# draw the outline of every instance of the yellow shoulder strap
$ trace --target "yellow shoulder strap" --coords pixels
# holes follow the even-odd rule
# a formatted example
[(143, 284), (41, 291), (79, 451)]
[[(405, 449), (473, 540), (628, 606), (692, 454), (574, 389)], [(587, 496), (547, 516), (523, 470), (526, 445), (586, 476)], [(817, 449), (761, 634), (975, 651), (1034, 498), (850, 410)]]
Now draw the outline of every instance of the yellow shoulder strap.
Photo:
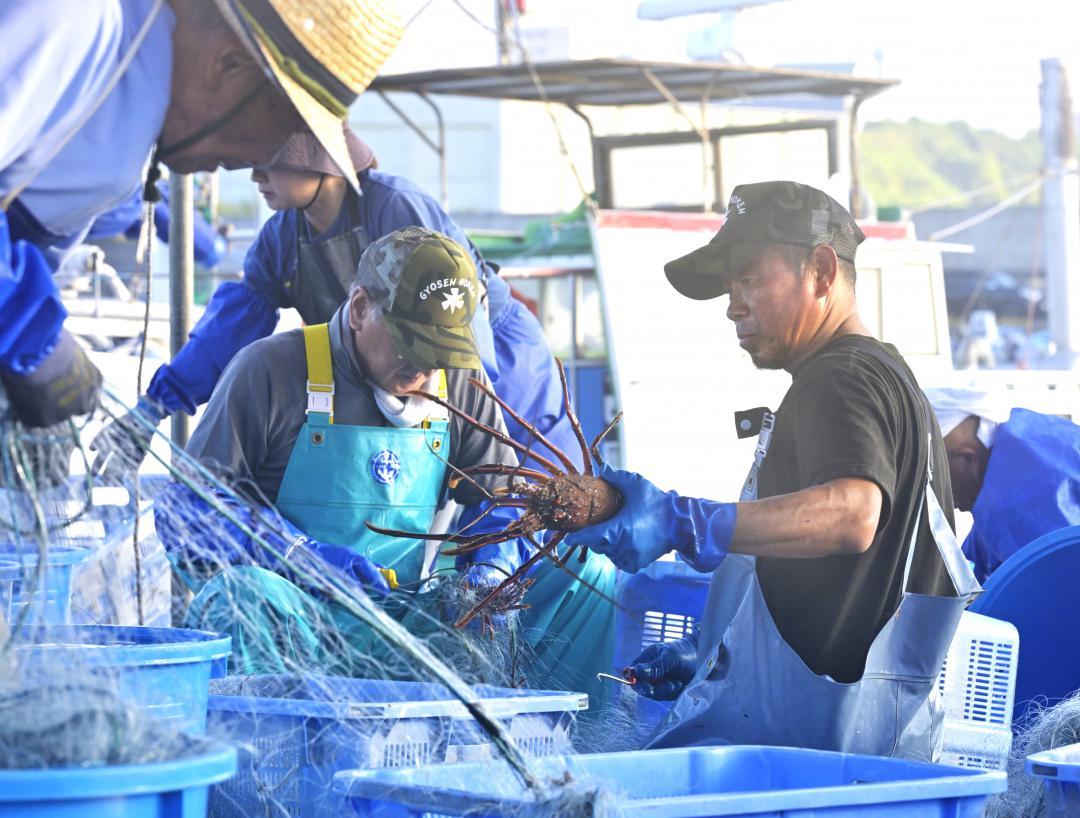
[[(448, 411), (443, 407), (437, 405), (433, 405), (431, 414), (422, 423), (423, 428), (430, 428), (432, 420), (447, 420), (449, 415)], [(448, 394), (447, 380), (445, 370), (437, 370), (436, 395), (443, 400), (447, 400)]]
[(307, 412), (323, 413), (329, 415), (329, 421), (333, 423), (333, 403), (334, 387), (328, 323), (307, 326), (303, 328), (307, 366)]

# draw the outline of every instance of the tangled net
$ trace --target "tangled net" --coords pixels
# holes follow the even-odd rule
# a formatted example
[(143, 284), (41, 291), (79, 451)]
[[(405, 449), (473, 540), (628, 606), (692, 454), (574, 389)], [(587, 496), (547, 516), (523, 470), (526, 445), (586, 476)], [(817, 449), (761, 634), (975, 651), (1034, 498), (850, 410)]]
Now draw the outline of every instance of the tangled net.
[[(514, 610), (515, 602), (486, 612), (498, 624), (492, 629), (453, 627), (488, 596), (456, 575), (431, 577), (418, 591), (372, 598), (350, 577), (311, 554), (299, 559), (288, 555), (289, 535), (281, 518), (258, 502), (249, 485), (224, 479), (176, 448), (147, 419), (129, 415), (152, 441), (144, 470), (120, 475), (93, 475), (88, 444), (105, 423), (127, 416), (131, 409), (108, 391), (92, 417), (48, 430), (31, 430), (0, 414), (0, 696), (0, 770), (149, 763), (199, 752), (204, 743), (182, 736), (124, 700), (90, 668), (69, 667), (46, 680), (25, 672), (19, 653), (46, 639), (45, 624), (55, 613), (51, 605), (68, 579), (73, 586), (70, 618), (76, 623), (201, 627), (233, 635), (232, 676), (215, 681), (215, 693), (243, 692), (244, 679), (271, 674), (308, 682), (330, 677), (425, 682), (459, 703), (491, 749), (488, 758), (503, 760), (518, 791), (533, 792), (539, 815), (603, 815), (608, 796), (562, 774), (534, 773), (528, 755), (510, 733), (509, 722), (488, 712), (490, 693), (473, 685), (527, 688), (534, 659), (514, 616), (498, 617)], [(266, 809), (275, 812), (273, 789), (266, 792)], [(545, 750), (567, 753), (569, 744)]]

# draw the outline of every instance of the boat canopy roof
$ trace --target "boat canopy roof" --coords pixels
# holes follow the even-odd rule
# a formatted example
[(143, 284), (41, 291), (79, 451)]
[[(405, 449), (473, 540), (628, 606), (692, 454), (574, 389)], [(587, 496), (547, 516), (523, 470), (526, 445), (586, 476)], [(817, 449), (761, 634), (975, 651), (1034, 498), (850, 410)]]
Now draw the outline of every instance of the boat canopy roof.
[(669, 103), (659, 85), (681, 102), (716, 101), (794, 95), (869, 98), (897, 84), (897, 80), (859, 77), (838, 73), (705, 62), (680, 63), (607, 58), (533, 63), (532, 67), (522, 64), (447, 69), (377, 76), (371, 90), (386, 92), (408, 92), (511, 100), (559, 102), (571, 106), (621, 106)]

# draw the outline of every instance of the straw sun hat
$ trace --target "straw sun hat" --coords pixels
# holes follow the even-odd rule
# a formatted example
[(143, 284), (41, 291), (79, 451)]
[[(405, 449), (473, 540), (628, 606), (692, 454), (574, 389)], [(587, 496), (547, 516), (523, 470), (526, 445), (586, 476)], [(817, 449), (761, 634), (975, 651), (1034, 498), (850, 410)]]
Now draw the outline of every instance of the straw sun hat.
[[(345, 170), (352, 166), (342, 127), (349, 106), (370, 83), (398, 43), (403, 31), (396, 9), (396, 0), (214, 0), (228, 23), (265, 67), (337, 165)], [(345, 174), (356, 184), (355, 174)]]

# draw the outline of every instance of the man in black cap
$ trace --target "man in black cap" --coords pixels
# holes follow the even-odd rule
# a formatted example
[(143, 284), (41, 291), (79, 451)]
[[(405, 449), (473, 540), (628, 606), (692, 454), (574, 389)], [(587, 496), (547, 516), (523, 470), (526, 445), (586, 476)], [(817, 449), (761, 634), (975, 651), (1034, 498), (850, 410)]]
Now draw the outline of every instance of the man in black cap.
[(622, 569), (634, 572), (674, 548), (696, 570), (714, 572), (709, 598), (694, 638), (650, 647), (631, 667), (640, 694), (677, 700), (652, 742), (652, 747), (721, 742), (814, 747), (819, 749), (932, 758), (940, 748), (940, 714), (930, 697), (966, 597), (978, 589), (952, 535), (952, 501), (946, 457), (936, 421), (910, 370), (895, 349), (872, 338), (856, 312), (854, 254), (864, 236), (848, 212), (822, 191), (789, 181), (736, 186), (722, 228), (709, 244), (665, 266), (669, 281), (682, 294), (701, 301), (729, 294), (727, 315), (756, 367), (790, 371), (793, 382), (776, 414), (763, 412), (755, 458), (738, 503), (721, 503), (662, 492), (639, 475), (607, 469), (602, 475), (624, 494), (623, 508), (613, 519), (574, 534), (574, 541), (607, 555)]

